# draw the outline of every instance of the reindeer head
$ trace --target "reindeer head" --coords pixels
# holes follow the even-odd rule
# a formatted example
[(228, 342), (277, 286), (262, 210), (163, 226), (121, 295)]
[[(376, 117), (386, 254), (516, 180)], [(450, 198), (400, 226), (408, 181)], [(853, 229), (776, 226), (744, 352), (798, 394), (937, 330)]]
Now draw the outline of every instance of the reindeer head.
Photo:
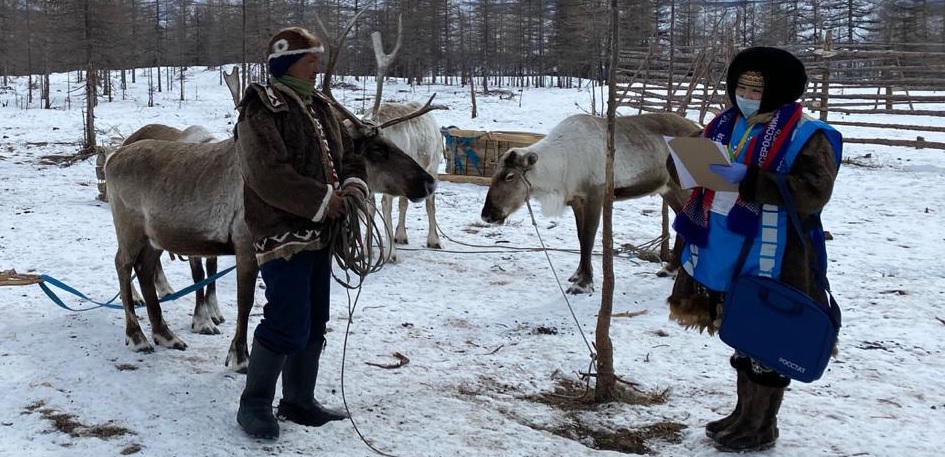
[(321, 91), (315, 91), (315, 95), (323, 98), (345, 118), (344, 122), (349, 136), (354, 143), (356, 152), (365, 160), (368, 184), (372, 191), (397, 196), (404, 196), (414, 201), (419, 201), (434, 193), (436, 180), (394, 143), (384, 136), (382, 129), (415, 118), (440, 107), (431, 106), (435, 93), (423, 107), (408, 114), (379, 124), (360, 119), (335, 99), (331, 91), (331, 78), (345, 38), (355, 22), (367, 10), (362, 10), (355, 15), (335, 38), (331, 38), (324, 24), (316, 14), (316, 20), (328, 46), (328, 61), (324, 73)]
[(405, 197), (415, 202), (423, 200), (435, 191), (436, 179), (424, 170), (420, 165), (393, 142), (384, 136), (381, 128), (372, 123), (360, 121), (356, 122), (346, 119), (344, 124), (355, 146), (355, 152), (364, 159), (367, 176), (367, 184), (373, 192)]
[(483, 221), (491, 223), (503, 223), (508, 216), (520, 208), (525, 202), (529, 195), (529, 185), (525, 175), (534, 165), (538, 159), (537, 154), (525, 148), (512, 148), (505, 152), (501, 157), (489, 188), (481, 214)]

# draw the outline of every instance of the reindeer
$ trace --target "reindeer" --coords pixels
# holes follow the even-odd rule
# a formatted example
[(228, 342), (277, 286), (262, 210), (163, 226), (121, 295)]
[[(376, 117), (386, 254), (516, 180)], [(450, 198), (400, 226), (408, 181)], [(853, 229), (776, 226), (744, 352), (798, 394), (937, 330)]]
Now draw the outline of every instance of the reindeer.
[[(491, 223), (501, 223), (531, 196), (541, 202), (543, 213), (550, 216), (559, 216), (566, 206), (570, 206), (575, 218), (580, 249), (580, 263), (569, 280), (572, 284), (567, 291), (572, 294), (592, 292), (594, 288), (591, 255), (602, 211), (607, 137), (607, 118), (578, 114), (566, 118), (553, 128), (546, 137), (531, 146), (509, 149), (500, 158), (481, 212), (482, 220)], [(672, 113), (654, 113), (616, 118), (614, 181), (614, 196), (617, 201), (659, 193), (674, 211), (680, 211), (686, 195), (671, 176), (672, 170), (666, 165), (670, 157), (663, 136), (692, 136), (701, 130), (695, 123)], [(679, 250), (675, 248), (671, 265), (676, 265)], [(681, 239), (677, 237), (675, 247), (680, 248)]]
[[(376, 89), (373, 108), (362, 119), (376, 123), (385, 130), (385, 135), (401, 148), (432, 176), (436, 177), (443, 154), (443, 144), (438, 124), (431, 114), (426, 114), (406, 122), (394, 124), (388, 122), (417, 110), (421, 105), (414, 102), (406, 104), (387, 102), (382, 103), (383, 81), (389, 66), (400, 48), (402, 40), (402, 20), (398, 17), (398, 29), (395, 47), (389, 54), (384, 54), (381, 33), (376, 31), (371, 34), (377, 66)], [(408, 244), (407, 235), (405, 226), (406, 212), (408, 204), (407, 198), (399, 197), (399, 216), (396, 229), (393, 233), (392, 212), (393, 195), (384, 193), (381, 198), (382, 213), (389, 240), (384, 246), (382, 257), (393, 262), (397, 262), (396, 244)], [(438, 235), (435, 214), (435, 194), (431, 194), (424, 202), (428, 220), (428, 233), (426, 247), (441, 250), (442, 246)], [(445, 105), (431, 105), (436, 109), (446, 109)]]
[[(237, 286), (237, 326), (225, 363), (236, 371), (244, 373), (248, 362), (247, 338), (249, 313), (253, 305), (258, 267), (254, 257), (253, 241), (243, 218), (243, 184), (236, 158), (234, 138), (214, 143), (187, 143), (150, 139), (143, 139), (121, 147), (106, 160), (105, 170), (108, 181), (107, 192), (111, 206), (118, 243), (115, 260), (126, 323), (126, 344), (135, 352), (152, 352), (153, 348), (142, 331), (135, 313), (130, 272), (135, 271), (148, 313), (154, 342), (168, 348), (183, 350), (188, 346), (167, 325), (157, 298), (155, 282), (161, 252), (166, 251), (181, 255), (203, 257), (230, 255), (236, 256)], [(432, 194), (435, 188), (435, 180), (399, 148), (384, 136), (377, 126), (364, 122), (337, 102), (329, 92), (321, 95), (346, 119), (345, 126), (353, 144), (352, 153), (361, 154), (365, 160), (370, 188), (419, 201)], [(402, 122), (424, 114), (432, 108), (426, 106), (391, 123)], [(330, 47), (330, 62), (335, 62), (340, 44)], [(325, 72), (325, 80), (329, 81), (333, 67), (330, 63)], [(345, 35), (354, 23), (353, 18), (341, 36)]]
[[(197, 125), (189, 126), (183, 130), (160, 124), (148, 124), (137, 130), (122, 142), (121, 146), (127, 145), (143, 139), (150, 139), (181, 142), (186, 143), (209, 143), (220, 141), (202, 126)], [(204, 288), (195, 291), (196, 298), (191, 329), (194, 333), (205, 334), (220, 334), (217, 326), (225, 321), (218, 304), (215, 282), (211, 282)], [(193, 256), (188, 259), (194, 284), (202, 281), (207, 277), (215, 275), (218, 269), (217, 257), (207, 257), (205, 270), (200, 257)], [(160, 262), (158, 262), (155, 274), (155, 286), (158, 297), (164, 297), (174, 292), (167, 279)], [(145, 303), (136, 288), (132, 287), (133, 299), (135, 303)], [(172, 260), (174, 255), (170, 254)]]

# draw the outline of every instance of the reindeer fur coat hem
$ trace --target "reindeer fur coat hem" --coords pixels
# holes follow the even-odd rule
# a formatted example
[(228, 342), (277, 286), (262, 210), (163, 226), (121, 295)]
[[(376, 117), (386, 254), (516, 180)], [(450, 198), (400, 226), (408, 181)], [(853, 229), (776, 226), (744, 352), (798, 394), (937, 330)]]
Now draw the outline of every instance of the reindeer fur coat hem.
[(253, 239), (259, 265), (277, 258), (287, 259), (299, 251), (323, 249), (327, 244), (324, 234), (324, 209), (333, 189), (343, 183), (363, 183), (367, 179), (363, 159), (357, 154), (343, 154), (353, 150), (353, 144), (331, 107), (318, 97), (301, 98), (290, 89), (280, 84), (268, 86), (253, 84), (246, 91), (238, 107), (240, 113), (235, 130), (237, 156), (244, 183), (244, 217)]
[[(835, 156), (825, 135), (821, 132), (816, 132), (801, 150), (787, 177), (787, 183), (792, 195), (802, 225), (806, 224), (811, 215), (821, 210), (830, 199), (837, 172)], [(684, 269), (679, 268), (671, 295), (667, 299), (670, 309), (670, 318), (686, 328), (714, 334), (720, 328), (724, 293), (708, 290), (692, 278)], [(787, 238), (780, 280), (805, 292), (820, 302), (826, 304), (827, 298), (824, 290), (818, 290), (816, 279), (807, 259), (810, 254), (807, 247), (799, 238), (795, 230), (787, 230)], [(745, 178), (740, 184), (739, 193), (743, 199), (767, 204), (782, 205), (782, 200), (772, 172), (761, 170), (756, 166), (750, 166)]]

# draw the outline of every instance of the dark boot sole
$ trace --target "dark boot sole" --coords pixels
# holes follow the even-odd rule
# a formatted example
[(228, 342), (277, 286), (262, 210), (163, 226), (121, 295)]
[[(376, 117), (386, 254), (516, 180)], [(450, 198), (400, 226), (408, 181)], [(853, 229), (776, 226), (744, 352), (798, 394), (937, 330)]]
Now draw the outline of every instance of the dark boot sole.
[(319, 427), (333, 421), (341, 421), (349, 418), (346, 416), (330, 414), (324, 412), (316, 413), (302, 409), (286, 403), (280, 403), (276, 416), (277, 418), (293, 422), (304, 426)]
[(764, 451), (773, 448), (777, 442), (773, 442), (767, 443), (757, 446), (749, 448), (741, 449), (731, 448), (718, 443), (719, 442), (714, 442), (714, 446), (719, 452), (728, 453), (751, 453)]
[(244, 424), (239, 415), (237, 417), (237, 422), (246, 434), (252, 438), (270, 440), (275, 440), (279, 438), (280, 432), (278, 428), (278, 424), (276, 421), (274, 431), (262, 432), (255, 432), (248, 430), (246, 425)]
[[(730, 418), (731, 416), (715, 422), (711, 422), (705, 426), (705, 433), (707, 437), (713, 439), (720, 433), (736, 423), (738, 418)], [(710, 426), (712, 428), (718, 428), (714, 431), (710, 430)], [(716, 426), (715, 424), (721, 424)]]

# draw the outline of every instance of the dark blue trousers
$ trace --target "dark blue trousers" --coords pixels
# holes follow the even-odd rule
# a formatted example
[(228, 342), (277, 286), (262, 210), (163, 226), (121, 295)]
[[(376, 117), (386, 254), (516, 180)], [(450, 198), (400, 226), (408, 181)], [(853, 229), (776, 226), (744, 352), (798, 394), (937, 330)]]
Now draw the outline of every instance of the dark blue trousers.
[(302, 349), (312, 340), (323, 337), (329, 317), (329, 308), (331, 273), (331, 259), (328, 248), (317, 251), (304, 251), (296, 254), (288, 259), (275, 259), (263, 264), (260, 269), (261, 275), (266, 287), (265, 294), (267, 301), (263, 309), (263, 319), (254, 331), (255, 338), (271, 351), (281, 354), (292, 354)]

